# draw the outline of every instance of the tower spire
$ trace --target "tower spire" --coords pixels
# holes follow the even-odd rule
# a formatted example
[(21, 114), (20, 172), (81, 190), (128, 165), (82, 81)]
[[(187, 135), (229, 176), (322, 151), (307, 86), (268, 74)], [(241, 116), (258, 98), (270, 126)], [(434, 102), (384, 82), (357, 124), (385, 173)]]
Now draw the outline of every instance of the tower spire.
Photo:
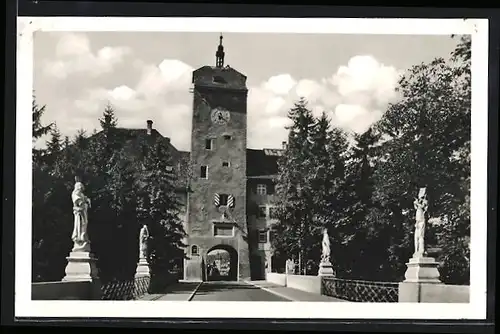
[(224, 58), (225, 54), (223, 44), (222, 45), (223, 37), (221, 32), (220, 37), (220, 41), (216, 54), (216, 67), (221, 68), (223, 67), (224, 63)]

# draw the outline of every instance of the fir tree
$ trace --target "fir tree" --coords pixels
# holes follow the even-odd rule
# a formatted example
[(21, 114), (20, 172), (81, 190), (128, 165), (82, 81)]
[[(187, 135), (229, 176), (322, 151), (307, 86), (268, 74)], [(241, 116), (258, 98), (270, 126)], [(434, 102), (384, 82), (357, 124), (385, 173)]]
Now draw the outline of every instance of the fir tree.
[(58, 154), (61, 150), (63, 146), (63, 143), (61, 139), (61, 134), (56, 124), (54, 122), (54, 124), (49, 133), (50, 133), (50, 138), (46, 143), (46, 149), (48, 154), (50, 155), (54, 155)]
[(293, 124), (287, 128), (289, 132), (288, 145), (283, 157), (278, 161), (278, 174), (276, 191), (278, 224), (275, 228), (287, 236), (274, 240), (274, 246), (289, 258), (293, 255), (298, 257), (301, 263), (301, 271), (305, 262), (305, 240), (311, 218), (311, 187), (309, 174), (313, 166), (312, 153), (312, 136), (314, 132), (315, 122), (312, 112), (308, 107), (306, 100), (301, 98), (289, 111), (288, 116)]
[(166, 146), (159, 138), (154, 144), (146, 149), (147, 153), (143, 160), (137, 211), (137, 217), (140, 225), (145, 224), (149, 227), (151, 237), (149, 257), (154, 271), (159, 272), (170, 269), (174, 261), (183, 256), (183, 250), (185, 246), (182, 241), (186, 235), (184, 229), (182, 221), (180, 219), (180, 203), (175, 185), (175, 175), (170, 168), (172, 165), (171, 157)]
[(39, 106), (36, 102), (35, 96), (33, 96), (32, 107), (32, 140), (33, 146), (32, 150), (33, 160), (34, 163), (39, 163), (39, 158), (43, 155), (44, 149), (36, 149), (34, 146), (37, 140), (43, 136), (48, 134), (52, 127), (52, 123), (47, 125), (43, 125), (41, 120), (43, 115), (45, 111), (45, 106)]
[(113, 107), (109, 102), (105, 107), (102, 118), (99, 119), (99, 120), (102, 130), (106, 132), (117, 127), (118, 121), (115, 115), (115, 111)]
[(33, 96), (32, 107), (32, 134), (33, 140), (36, 140), (45, 135), (48, 134), (52, 126), (52, 124), (44, 125), (42, 125), (41, 119), (45, 110), (45, 105), (43, 106), (39, 106), (36, 102), (35, 96)]

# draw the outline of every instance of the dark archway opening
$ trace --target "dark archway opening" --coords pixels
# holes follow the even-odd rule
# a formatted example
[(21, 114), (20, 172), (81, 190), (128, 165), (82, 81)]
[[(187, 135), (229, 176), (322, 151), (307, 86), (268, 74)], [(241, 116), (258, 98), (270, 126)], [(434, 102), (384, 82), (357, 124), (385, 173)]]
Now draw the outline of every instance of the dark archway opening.
[(238, 255), (235, 249), (230, 246), (224, 245), (218, 245), (209, 250), (206, 256), (206, 277), (205, 275), (207, 281), (236, 281), (238, 273)]

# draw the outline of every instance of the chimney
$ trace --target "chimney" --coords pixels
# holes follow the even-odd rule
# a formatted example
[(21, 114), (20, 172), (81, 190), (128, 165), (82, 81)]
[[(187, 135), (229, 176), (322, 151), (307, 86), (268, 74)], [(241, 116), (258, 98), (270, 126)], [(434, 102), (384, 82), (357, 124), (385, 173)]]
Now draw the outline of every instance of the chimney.
[(147, 120), (147, 134), (150, 135), (151, 135), (152, 131), (152, 129), (153, 121), (151, 120)]
[(282, 143), (282, 149), (286, 150), (287, 148), (287, 143), (288, 142), (284, 141)]

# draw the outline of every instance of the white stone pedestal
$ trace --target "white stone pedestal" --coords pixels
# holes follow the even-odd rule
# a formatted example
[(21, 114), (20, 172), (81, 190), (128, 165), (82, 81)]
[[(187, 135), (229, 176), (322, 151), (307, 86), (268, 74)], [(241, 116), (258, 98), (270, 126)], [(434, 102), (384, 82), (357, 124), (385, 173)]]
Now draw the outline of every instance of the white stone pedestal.
[(329, 262), (321, 262), (319, 268), (318, 272), (318, 276), (334, 276), (334, 273), (332, 264), (328, 261)]
[(65, 271), (66, 274), (62, 281), (99, 281), (98, 270), (96, 264), (97, 260), (91, 252), (87, 251), (79, 251), (72, 251), (67, 258), (68, 262)]
[(405, 282), (412, 283), (441, 283), (440, 278), (439, 280), (440, 274), (438, 268), (439, 263), (435, 261), (435, 259), (431, 257), (412, 257), (407, 264), (407, 270), (405, 274)]
[(150, 277), (150, 269), (149, 264), (145, 258), (140, 258), (138, 263), (135, 276), (138, 277)]

